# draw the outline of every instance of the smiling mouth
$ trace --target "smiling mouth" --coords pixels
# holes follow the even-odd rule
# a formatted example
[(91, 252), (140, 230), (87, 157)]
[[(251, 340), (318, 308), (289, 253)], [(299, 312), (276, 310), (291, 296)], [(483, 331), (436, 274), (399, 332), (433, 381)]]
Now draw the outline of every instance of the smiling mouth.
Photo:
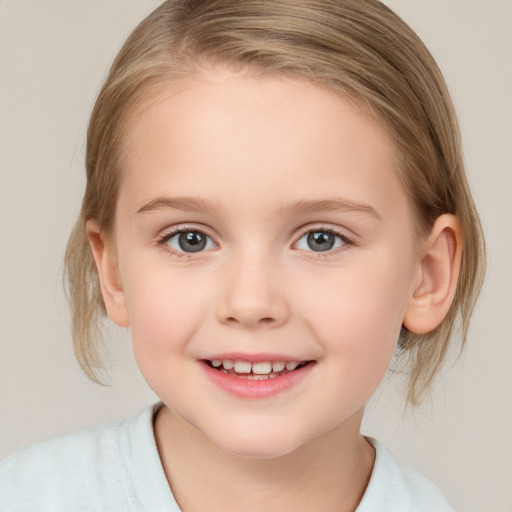
[(312, 361), (279, 361), (255, 362), (215, 359), (213, 360), (203, 360), (208, 366), (222, 373), (245, 379), (256, 380), (264, 380), (276, 378), (300, 369), (314, 362)]

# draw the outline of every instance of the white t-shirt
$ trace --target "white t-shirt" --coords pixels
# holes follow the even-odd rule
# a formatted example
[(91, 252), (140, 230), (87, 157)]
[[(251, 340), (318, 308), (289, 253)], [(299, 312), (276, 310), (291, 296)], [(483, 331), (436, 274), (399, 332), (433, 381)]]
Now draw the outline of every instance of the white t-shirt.
[[(161, 403), (144, 410), (138, 415), (118, 423), (110, 424), (34, 445), (16, 452), (0, 462), (0, 512), (7, 512), (180, 512), (179, 508), (172, 494), (162, 467), (153, 433), (153, 418)], [(376, 459), (370, 482), (363, 498), (356, 512), (448, 512), (453, 510), (438, 489), (415, 470), (393, 458), (377, 441), (369, 439), (376, 449)]]

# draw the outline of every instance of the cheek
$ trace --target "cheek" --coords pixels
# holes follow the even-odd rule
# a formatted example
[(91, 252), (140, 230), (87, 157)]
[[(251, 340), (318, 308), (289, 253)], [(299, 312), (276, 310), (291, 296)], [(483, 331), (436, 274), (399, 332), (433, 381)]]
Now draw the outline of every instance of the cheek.
[(135, 354), (137, 361), (154, 360), (166, 355), (174, 353), (182, 353), (198, 328), (204, 315), (208, 300), (205, 287), (190, 287), (190, 281), (185, 281), (167, 269), (156, 271), (154, 265), (138, 265), (137, 268), (128, 269), (130, 277), (125, 286), (125, 293), (130, 323), (130, 328)]
[(393, 356), (400, 331), (408, 295), (407, 271), (397, 271), (397, 267), (391, 262), (387, 265), (382, 264), (372, 269), (369, 265), (340, 274), (336, 279), (331, 278), (325, 285), (326, 293), (316, 295), (315, 300), (308, 300), (310, 328), (315, 330), (319, 341), (323, 346), (325, 352), (331, 355), (341, 367), (339, 379), (354, 384), (355, 389), (359, 388), (363, 394), (371, 394), (385, 375)]

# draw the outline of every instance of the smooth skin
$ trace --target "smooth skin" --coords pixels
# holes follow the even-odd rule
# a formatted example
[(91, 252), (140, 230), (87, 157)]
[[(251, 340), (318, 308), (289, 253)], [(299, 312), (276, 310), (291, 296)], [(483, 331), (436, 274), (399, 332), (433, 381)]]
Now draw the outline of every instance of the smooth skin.
[[(187, 512), (229, 510), (354, 511), (364, 492), (374, 463), (374, 450), (359, 432), (364, 406), (385, 375), (393, 355), (402, 324), (416, 332), (427, 332), (440, 324), (452, 302), (460, 263), (461, 233), (456, 217), (442, 214), (427, 239), (417, 240), (408, 198), (397, 176), (395, 148), (380, 124), (354, 102), (305, 82), (213, 69), (163, 91), (140, 109), (136, 123), (128, 127), (114, 232), (110, 239), (93, 220), (87, 226), (108, 314), (116, 324), (130, 328), (136, 360), (147, 382), (165, 404), (155, 423), (155, 435), (166, 474), (180, 507)], [(244, 399), (228, 394), (207, 378), (202, 360), (233, 352), (244, 355), (281, 354), (298, 361), (314, 361), (310, 372), (289, 389), (264, 399)], [(329, 243), (320, 251), (308, 233), (321, 233)], [(183, 241), (187, 233), (198, 247), (198, 231), (204, 244), (194, 253)]]

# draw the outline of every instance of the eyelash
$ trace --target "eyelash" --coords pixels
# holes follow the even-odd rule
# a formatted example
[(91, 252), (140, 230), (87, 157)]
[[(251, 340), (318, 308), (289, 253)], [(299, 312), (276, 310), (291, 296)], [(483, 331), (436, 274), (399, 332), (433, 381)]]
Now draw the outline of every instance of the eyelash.
[[(193, 256), (194, 252), (189, 252), (191, 253), (176, 251), (166, 244), (175, 236), (184, 233), (197, 233), (213, 241), (211, 237), (202, 230), (195, 227), (180, 226), (175, 228), (168, 232), (163, 234), (158, 240), (157, 243), (166, 253), (170, 253), (172, 256), (180, 258)], [(205, 252), (203, 251), (197, 251), (200, 252)], [(216, 246), (215, 242), (213, 242)]]
[[(310, 252), (317, 257), (329, 258), (336, 255), (340, 252), (346, 250), (351, 246), (357, 245), (354, 239), (339, 231), (328, 227), (318, 226), (320, 227), (310, 228), (303, 230), (294, 245), (296, 245), (307, 235), (311, 233), (325, 233), (338, 238), (343, 242), (343, 245), (333, 250), (319, 251), (310, 250), (305, 252)], [(194, 252), (182, 252), (174, 250), (167, 244), (174, 236), (184, 233), (197, 233), (204, 236), (213, 242), (216, 247), (217, 245), (210, 236), (202, 230), (194, 227), (180, 226), (164, 234), (158, 239), (157, 243), (166, 253), (170, 253), (175, 257), (179, 258), (193, 256)], [(200, 250), (199, 252), (204, 252), (204, 250)]]
[(327, 258), (337, 256), (341, 252), (346, 250), (352, 246), (355, 246), (356, 244), (355, 240), (344, 233), (335, 229), (329, 227), (325, 227), (320, 225), (320, 226), (312, 228), (308, 228), (303, 231), (298, 238), (294, 245), (295, 245), (307, 235), (311, 233), (325, 233), (334, 236), (338, 238), (343, 242), (342, 246), (335, 249), (328, 250), (323, 252), (321, 251), (312, 251), (314, 250), (306, 251), (315, 255), (315, 257)]

